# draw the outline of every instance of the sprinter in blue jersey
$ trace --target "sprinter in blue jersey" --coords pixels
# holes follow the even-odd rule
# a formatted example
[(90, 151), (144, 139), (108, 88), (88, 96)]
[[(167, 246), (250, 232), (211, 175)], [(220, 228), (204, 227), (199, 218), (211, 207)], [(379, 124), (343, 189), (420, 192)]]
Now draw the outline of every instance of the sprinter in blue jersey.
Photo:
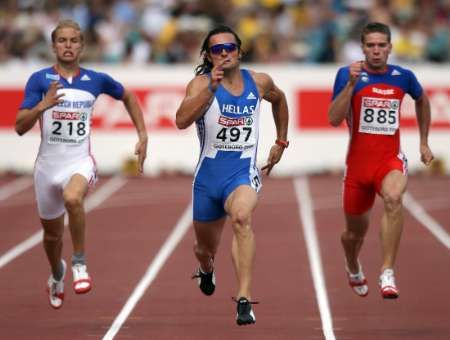
[(51, 273), (47, 285), (49, 304), (56, 309), (62, 307), (64, 296), (64, 280), (66, 272), (66, 264), (62, 257), (62, 240), (64, 225), (64, 216), (67, 211), (73, 247), (72, 267), (74, 292), (78, 294), (86, 293), (92, 289), (92, 279), (88, 273), (85, 261), (85, 215), (83, 202), (89, 187), (94, 185), (96, 178), (96, 165), (90, 150), (90, 128), (93, 106), (97, 97), (103, 93), (107, 94), (118, 100), (122, 100), (137, 130), (139, 138), (134, 151), (138, 156), (139, 168), (141, 172), (147, 151), (147, 135), (141, 110), (134, 95), (106, 74), (80, 68), (79, 60), (83, 47), (83, 37), (79, 25), (73, 21), (67, 20), (59, 23), (52, 33), (53, 50), (56, 56), (56, 65), (33, 73), (27, 83), (25, 90), (25, 97), (16, 118), (16, 130), (19, 135), (26, 133), (39, 121), (41, 132), (41, 142), (34, 170), (35, 191), (39, 214), (44, 231), (43, 245), (51, 267)]
[(176, 124), (181, 130), (196, 122), (201, 151), (193, 183), (193, 221), (196, 238), (194, 251), (200, 265), (195, 275), (202, 292), (207, 295), (213, 294), (215, 287), (214, 260), (227, 214), (230, 218), (233, 230), (232, 256), (239, 287), (236, 297), (237, 307), (236, 321), (238, 325), (255, 323), (255, 316), (251, 304), (251, 286), (252, 270), (255, 252), (255, 242), (250, 220), (258, 199), (257, 193), (261, 187), (261, 177), (256, 165), (256, 155), (258, 143), (259, 112), (261, 100), (265, 99), (271, 103), (277, 136), (270, 152), (267, 163), (262, 169), (268, 175), (275, 164), (279, 162), (285, 149), (288, 145), (287, 137), (288, 123), (288, 108), (284, 93), (276, 86), (269, 75), (240, 68), (241, 50), (241, 42), (236, 33), (226, 26), (220, 26), (209, 32), (201, 48), (203, 63), (196, 68), (196, 76), (187, 86), (186, 95), (176, 114)]

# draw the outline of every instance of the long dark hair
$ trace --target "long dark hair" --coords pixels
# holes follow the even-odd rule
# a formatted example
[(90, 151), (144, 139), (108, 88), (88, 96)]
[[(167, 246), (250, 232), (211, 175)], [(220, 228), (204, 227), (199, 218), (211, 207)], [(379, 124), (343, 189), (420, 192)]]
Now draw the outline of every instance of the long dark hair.
[(241, 48), (241, 41), (238, 35), (229, 27), (224, 25), (220, 25), (209, 32), (204, 40), (200, 51), (200, 55), (203, 56), (203, 60), (202, 64), (199, 64), (195, 69), (195, 74), (198, 75), (204, 74), (210, 72), (213, 66), (213, 65), (208, 59), (207, 54), (209, 47), (209, 40), (211, 36), (222, 33), (231, 33), (235, 37), (236, 43), (238, 47), (239, 52)]

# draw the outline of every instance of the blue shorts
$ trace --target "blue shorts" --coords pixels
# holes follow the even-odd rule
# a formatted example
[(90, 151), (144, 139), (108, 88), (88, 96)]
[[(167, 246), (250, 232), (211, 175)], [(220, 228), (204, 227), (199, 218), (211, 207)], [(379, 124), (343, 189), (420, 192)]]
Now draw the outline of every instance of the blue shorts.
[(220, 219), (226, 215), (224, 207), (226, 199), (239, 185), (249, 185), (257, 191), (262, 187), (259, 172), (256, 167), (250, 167), (250, 159), (229, 160), (218, 162), (215, 159), (205, 158), (194, 180), (193, 187), (193, 220), (201, 222), (208, 222)]

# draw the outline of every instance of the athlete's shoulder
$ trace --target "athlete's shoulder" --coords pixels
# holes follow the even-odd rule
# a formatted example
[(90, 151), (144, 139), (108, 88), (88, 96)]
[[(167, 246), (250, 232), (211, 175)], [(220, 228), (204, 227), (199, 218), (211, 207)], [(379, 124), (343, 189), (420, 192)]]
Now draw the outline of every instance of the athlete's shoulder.
[(111, 76), (110, 77), (107, 73), (81, 67), (80, 68), (80, 74), (81, 78), (85, 77), (85, 79), (88, 77), (93, 80), (106, 78), (110, 78)]
[(34, 72), (30, 75), (30, 79), (39, 80), (43, 80), (47, 79), (52, 81), (53, 80), (59, 80), (59, 76), (55, 69), (52, 67), (47, 67), (38, 70)]
[(255, 79), (269, 79), (271, 78), (270, 75), (264, 72), (257, 72), (253, 70), (249, 69), (244, 69), (244, 68), (240, 70), (245, 74), (248, 74), (254, 78)]
[(337, 72), (337, 75), (340, 76), (349, 75), (350, 67), (350, 65), (346, 65), (339, 67), (339, 68)]
[(347, 66), (341, 66), (337, 71), (335, 76), (334, 91), (336, 93), (341, 91), (350, 78), (349, 65), (345, 65)]
[(188, 85), (188, 87), (196, 89), (195, 88), (203, 89), (208, 82), (209, 84), (209, 81), (211, 77), (211, 72), (206, 72), (208, 73), (199, 74), (192, 78)]
[(263, 72), (257, 72), (253, 70), (247, 69), (241, 69), (244, 74), (248, 74), (254, 81), (257, 85), (261, 86), (262, 88), (271, 87), (273, 86), (273, 80), (271, 76), (267, 73)]
[(388, 73), (389, 75), (394, 77), (397, 76), (404, 76), (408, 77), (412, 75), (414, 75), (413, 71), (407, 68), (403, 67), (399, 65), (392, 64), (388, 64)]

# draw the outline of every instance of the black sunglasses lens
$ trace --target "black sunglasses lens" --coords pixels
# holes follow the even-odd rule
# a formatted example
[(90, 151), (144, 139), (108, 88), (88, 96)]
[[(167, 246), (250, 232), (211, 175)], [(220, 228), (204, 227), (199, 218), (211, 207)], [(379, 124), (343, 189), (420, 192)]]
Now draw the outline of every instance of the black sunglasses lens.
[(237, 48), (236, 44), (232, 43), (227, 43), (223, 44), (220, 44), (214, 45), (210, 47), (210, 52), (213, 54), (220, 54), (224, 50), (228, 53), (230, 53), (236, 50)]

